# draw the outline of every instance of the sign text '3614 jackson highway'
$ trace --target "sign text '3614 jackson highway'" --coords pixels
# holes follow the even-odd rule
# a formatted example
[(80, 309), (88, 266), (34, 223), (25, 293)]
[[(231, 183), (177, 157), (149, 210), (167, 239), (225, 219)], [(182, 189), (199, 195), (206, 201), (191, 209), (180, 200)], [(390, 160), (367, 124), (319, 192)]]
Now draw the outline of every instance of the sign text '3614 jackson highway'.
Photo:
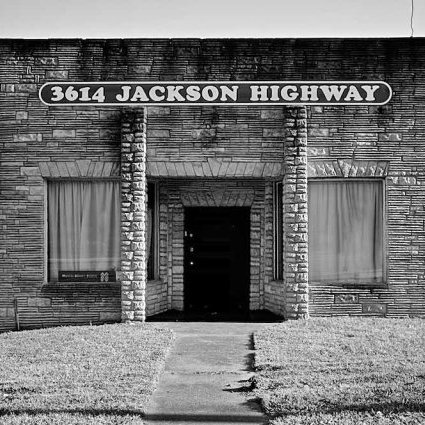
[(39, 96), (42, 102), (48, 105), (166, 105), (174, 104), (195, 105), (253, 105), (257, 104), (294, 105), (333, 105), (368, 104), (381, 105), (385, 104), (391, 99), (392, 89), (387, 83), (380, 81), (306, 81), (302, 82), (292, 81), (270, 82), (262, 82), (66, 82), (49, 82), (40, 87)]

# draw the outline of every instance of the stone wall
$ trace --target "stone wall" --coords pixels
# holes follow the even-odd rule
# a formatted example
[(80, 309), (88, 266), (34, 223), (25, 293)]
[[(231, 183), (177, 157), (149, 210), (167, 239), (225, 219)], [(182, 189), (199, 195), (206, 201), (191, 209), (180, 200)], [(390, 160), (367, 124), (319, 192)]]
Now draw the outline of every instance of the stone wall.
[(308, 233), (307, 188), (307, 135), (306, 110), (303, 106), (299, 108), (286, 108), (285, 115), (284, 163), (283, 192), (283, 258), (284, 308), (284, 316), (289, 319), (308, 318)]
[(386, 316), (391, 317), (424, 316), (425, 296), (425, 193), (424, 189), (425, 179), (425, 111), (423, 106), (425, 99), (423, 70), (425, 66), (425, 58), (418, 54), (425, 44), (423, 39), (414, 43), (399, 40), (395, 52), (380, 52), (376, 57), (367, 51), (362, 53), (357, 48), (354, 53), (360, 59), (357, 69), (364, 63), (380, 71), (378, 75), (393, 87), (394, 93), (392, 101), (387, 105), (338, 109), (330, 107), (311, 107), (308, 112), (308, 133), (309, 145), (308, 170), (309, 178), (366, 178), (383, 180), (385, 193), (385, 235), (386, 283), (380, 287), (359, 288), (343, 285), (310, 284), (310, 312), (311, 316), (336, 315)]
[(280, 316), (285, 317), (286, 312), (285, 307), (285, 289), (283, 281), (270, 280), (264, 287), (264, 305), (266, 309)]
[(122, 118), (121, 145), (121, 270), (120, 277), (122, 293), (122, 321), (145, 321), (146, 317), (147, 252), (146, 248), (147, 242), (146, 232), (147, 226), (147, 190), (146, 167), (146, 109), (134, 109), (125, 111)]
[(168, 287), (167, 283), (161, 280), (153, 280), (147, 282), (146, 289), (146, 316), (150, 316), (161, 313), (169, 309), (167, 296), (168, 294)]

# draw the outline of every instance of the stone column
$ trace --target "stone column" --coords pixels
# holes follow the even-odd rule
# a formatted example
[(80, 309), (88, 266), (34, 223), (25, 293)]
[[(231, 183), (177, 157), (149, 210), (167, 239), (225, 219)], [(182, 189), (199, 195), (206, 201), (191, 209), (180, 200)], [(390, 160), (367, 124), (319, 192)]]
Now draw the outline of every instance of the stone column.
[(307, 190), (307, 146), (306, 107), (287, 107), (285, 111), (284, 171), (283, 188), (283, 245), (284, 267), (283, 277), (284, 281), (284, 289), (285, 317), (291, 319), (308, 318), (308, 237)]
[(122, 321), (126, 322), (133, 321), (144, 321), (146, 317), (146, 282), (147, 278), (146, 235), (147, 193), (146, 168), (146, 108), (124, 111), (122, 119), (121, 162), (121, 201), (121, 264), (122, 306)]

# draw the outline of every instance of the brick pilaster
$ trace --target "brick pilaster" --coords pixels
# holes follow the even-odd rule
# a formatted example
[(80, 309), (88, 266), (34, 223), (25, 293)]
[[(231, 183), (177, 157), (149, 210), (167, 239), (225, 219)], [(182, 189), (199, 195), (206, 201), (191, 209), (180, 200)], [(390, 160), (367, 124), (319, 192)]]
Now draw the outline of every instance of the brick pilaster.
[(285, 109), (284, 173), (283, 186), (283, 234), (284, 241), (283, 245), (284, 267), (284, 288), (285, 316), (290, 319), (308, 318), (308, 249), (307, 228), (308, 224), (307, 203), (307, 140), (306, 107), (290, 107)]
[(146, 282), (147, 278), (146, 235), (147, 192), (146, 171), (146, 109), (133, 109), (123, 113), (122, 123), (121, 160), (121, 175), (122, 179), (121, 194), (122, 199), (121, 212), (121, 253), (122, 317), (122, 321), (144, 321), (146, 317)]

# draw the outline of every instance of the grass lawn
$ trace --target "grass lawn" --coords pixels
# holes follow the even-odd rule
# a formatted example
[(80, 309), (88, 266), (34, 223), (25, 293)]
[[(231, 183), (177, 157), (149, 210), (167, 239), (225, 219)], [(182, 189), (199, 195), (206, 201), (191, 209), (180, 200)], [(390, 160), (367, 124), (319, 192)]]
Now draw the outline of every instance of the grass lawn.
[(416, 319), (334, 318), (315, 318), (307, 321), (289, 321), (266, 328), (255, 334), (254, 339), (256, 352), (255, 363), (257, 373), (255, 379), (256, 391), (273, 425), (313, 425), (340, 424), (344, 425), (371, 424), (387, 425), (398, 424), (425, 424), (425, 321)]
[(143, 424), (142, 417), (146, 404), (155, 388), (158, 376), (173, 338), (171, 330), (157, 329), (151, 324), (116, 324), (99, 326), (64, 327), (0, 334), (0, 424), (5, 425), (46, 425)]

